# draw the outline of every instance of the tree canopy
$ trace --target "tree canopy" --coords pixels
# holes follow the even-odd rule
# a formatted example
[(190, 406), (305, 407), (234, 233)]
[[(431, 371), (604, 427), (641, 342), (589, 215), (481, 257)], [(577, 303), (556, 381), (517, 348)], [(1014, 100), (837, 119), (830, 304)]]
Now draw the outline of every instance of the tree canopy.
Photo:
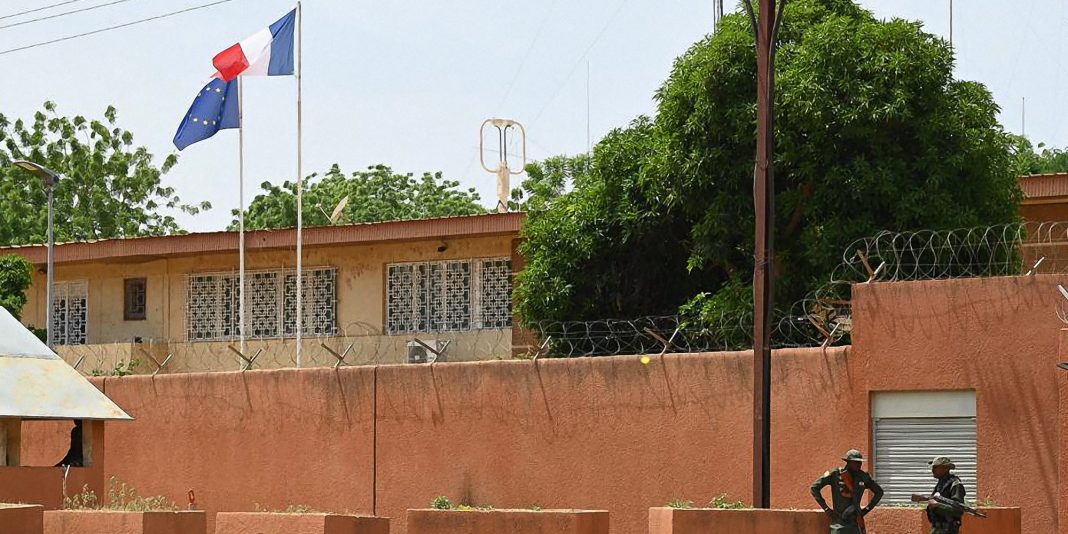
[(1016, 154), (1020, 165), (1019, 175), (1042, 174), (1068, 172), (1068, 150), (1047, 146), (1043, 143), (1039, 143), (1036, 148), (1027, 138), (1020, 136), (1014, 136)]
[(32, 265), (21, 256), (12, 254), (10, 255), (0, 256), (0, 305), (8, 311), (17, 319), (21, 319), (22, 310), (27, 301), (26, 291), (31, 283)]
[(172, 188), (163, 186), (161, 179), (177, 162), (176, 155), (168, 155), (158, 167), (147, 148), (134, 145), (133, 134), (117, 126), (117, 110), (108, 106), (103, 120), (58, 116), (54, 103), (46, 102), (30, 121), (10, 119), (0, 113), (0, 244), (5, 245), (45, 242), (47, 234), (46, 192), (38, 178), (10, 164), (24, 158), (59, 172), (64, 177), (55, 187), (55, 233), (57, 241), (68, 241), (170, 234), (183, 231), (172, 216), (160, 212), (163, 208), (194, 214), (211, 206), (206, 203), (191, 205), (183, 203)]
[[(304, 181), (303, 206), (304, 226), (318, 226), (331, 224), (329, 217), (340, 203), (347, 198), (347, 203), (338, 217), (338, 223), (355, 223), (424, 218), (486, 213), (486, 209), (479, 204), (479, 196), (473, 188), (465, 191), (458, 189), (459, 182), (444, 179), (441, 173), (425, 173), (417, 178), (410, 174), (397, 174), (389, 166), (379, 165), (347, 175), (336, 164), (319, 179), (316, 173)], [(296, 184), (287, 180), (281, 187), (265, 181), (261, 186), (264, 192), (256, 196), (246, 211), (245, 229), (262, 229), (292, 227), (296, 226)], [(238, 228), (238, 210), (231, 210), (234, 217), (229, 229)]]
[[(777, 58), (776, 130), (776, 304), (785, 308), (828, 279), (848, 243), (885, 229), (939, 229), (998, 224), (1016, 220), (1019, 196), (1013, 140), (997, 121), (998, 105), (983, 84), (953, 79), (953, 51), (943, 39), (924, 32), (920, 23), (897, 19), (879, 20), (851, 0), (794, 0), (787, 3)], [(528, 262), (517, 283), (517, 310), (527, 325), (544, 320), (586, 320), (676, 313), (687, 302), (701, 310), (749, 310), (752, 300), (754, 212), (752, 196), (755, 152), (755, 42), (747, 15), (726, 15), (716, 33), (699, 42), (677, 59), (669, 77), (656, 93), (657, 113), (610, 132), (596, 145), (591, 156), (555, 157), (530, 167), (528, 181), (512, 196), (529, 210), (521, 249)]]

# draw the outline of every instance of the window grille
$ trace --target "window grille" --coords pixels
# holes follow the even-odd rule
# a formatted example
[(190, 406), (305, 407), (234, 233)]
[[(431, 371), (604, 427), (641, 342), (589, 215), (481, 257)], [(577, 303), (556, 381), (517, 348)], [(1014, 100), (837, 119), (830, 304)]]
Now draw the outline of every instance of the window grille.
[(389, 264), (387, 270), (387, 329), (390, 334), (421, 332), (465, 331), (475, 329), (491, 329), (512, 327), (511, 296), (511, 260), (504, 258), (438, 262)]
[(124, 279), (124, 320), (129, 321), (146, 320), (147, 288), (147, 280), (143, 278)]
[(87, 343), (88, 317), (88, 282), (81, 282), (61, 282), (54, 285), (52, 305), (53, 316), (52, 316), (53, 342), (57, 345), (82, 345)]
[(513, 323), (512, 298), (512, 265), (510, 260), (502, 259), (482, 260), (479, 293), (481, 300), (479, 320), (481, 329), (511, 328)]
[[(190, 275), (188, 279), (187, 304), (187, 336), (189, 340), (223, 340), (238, 337), (240, 324), (239, 311), (240, 285), (238, 273), (207, 273)], [(271, 338), (296, 336), (296, 272), (291, 270), (246, 272), (246, 325), (249, 338)], [(304, 270), (304, 320), (303, 329), (305, 335), (332, 335), (336, 333), (336, 268), (318, 268)]]

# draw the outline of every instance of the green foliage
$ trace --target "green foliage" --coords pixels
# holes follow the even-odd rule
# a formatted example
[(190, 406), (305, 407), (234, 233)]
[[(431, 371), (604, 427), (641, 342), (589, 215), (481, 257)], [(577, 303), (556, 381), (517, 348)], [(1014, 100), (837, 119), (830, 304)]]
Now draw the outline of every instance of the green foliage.
[(19, 119), (13, 121), (0, 113), (0, 244), (45, 243), (47, 234), (47, 194), (39, 178), (11, 165), (14, 160), (30, 160), (60, 173), (63, 177), (55, 187), (55, 230), (57, 242), (179, 233), (181, 229), (172, 216), (160, 214), (161, 207), (193, 214), (211, 207), (207, 202), (195, 205), (184, 204), (172, 188), (163, 186), (160, 178), (177, 163), (177, 156), (171, 154), (158, 166), (146, 148), (134, 145), (133, 134), (117, 126), (117, 110), (109, 106), (104, 114), (104, 120), (58, 116), (54, 102), (46, 102), (30, 121)]
[(1047, 147), (1043, 142), (1037, 145), (1038, 152), (1027, 138), (1020, 136), (1013, 136), (1014, 148), (1019, 166), (1016, 174), (1024, 175), (1068, 172), (1068, 150), (1052, 147)]
[[(487, 212), (479, 203), (479, 196), (474, 189), (458, 190), (459, 182), (443, 179), (441, 173), (425, 173), (417, 179), (410, 174), (397, 174), (388, 166), (376, 165), (347, 177), (336, 164), (318, 181), (314, 173), (304, 183), (303, 203), (305, 207), (303, 223), (307, 226), (321, 226), (331, 224), (329, 217), (343, 199), (348, 198), (347, 205), (337, 223), (356, 223), (479, 214)], [(288, 181), (280, 187), (267, 182), (260, 185), (264, 192), (255, 198), (246, 212), (245, 224), (247, 229), (283, 228), (296, 226), (296, 184)], [(237, 229), (239, 211), (233, 209), (234, 220), (229, 228)]]
[(0, 305), (8, 311), (17, 319), (21, 319), (21, 312), (27, 301), (26, 291), (30, 286), (32, 279), (32, 265), (21, 256), (12, 254), (10, 255), (0, 256)]
[(113, 368), (109, 370), (95, 369), (91, 371), (91, 376), (112, 376), (119, 377), (131, 375), (136, 373), (136, 368), (140, 365), (140, 360), (133, 358), (127, 361), (118, 361)]
[(689, 509), (693, 508), (693, 503), (694, 502), (680, 499), (673, 499), (667, 503), (667, 507), (678, 509)]
[(136, 489), (131, 487), (112, 476), (109, 480), (106, 498), (102, 500), (86, 484), (78, 494), (64, 498), (64, 509), (73, 510), (98, 510), (136, 512), (159, 511), (176, 511), (177, 507), (163, 496), (153, 496), (149, 497), (141, 496)]
[[(983, 84), (953, 79), (953, 51), (943, 39), (923, 31), (921, 24), (902, 20), (879, 20), (850, 0), (797, 0), (787, 3), (777, 59), (776, 129), (776, 303), (785, 308), (828, 280), (849, 242), (885, 229), (940, 229), (993, 225), (1017, 220), (1019, 163), (1013, 138), (997, 122), (998, 107)], [(743, 314), (750, 303), (754, 236), (753, 167), (755, 151), (755, 45), (748, 18), (743, 13), (726, 16), (716, 33), (695, 44), (677, 60), (669, 77), (657, 93), (658, 109), (655, 118), (639, 117), (627, 127), (612, 131), (595, 146), (592, 157), (556, 157), (529, 167), (529, 177), (512, 199), (529, 210), (521, 249), (528, 263), (516, 282), (516, 309), (527, 326), (542, 320), (586, 320), (676, 313), (680, 306), (705, 293), (689, 307), (697, 315)]]
[(454, 508), (450, 500), (445, 496), (437, 496), (431, 503), (431, 508), (441, 510), (449, 510)]

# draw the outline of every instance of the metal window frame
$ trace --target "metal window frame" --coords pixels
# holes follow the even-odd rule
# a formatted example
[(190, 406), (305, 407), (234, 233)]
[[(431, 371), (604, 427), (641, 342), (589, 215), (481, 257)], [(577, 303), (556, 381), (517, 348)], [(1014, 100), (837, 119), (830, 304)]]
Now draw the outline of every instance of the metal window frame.
[[(410, 262), (393, 262), (385, 264), (385, 323), (384, 328), (387, 335), (398, 335), (418, 333), (437, 333), (485, 330), (502, 330), (512, 327), (511, 318), (507, 322), (508, 326), (486, 325), (483, 303), (483, 270), (486, 263), (501, 262), (507, 264), (509, 281), (507, 298), (509, 313), (512, 309), (512, 295), (514, 271), (511, 257), (503, 256), (493, 256), (430, 261)], [(432, 300), (431, 295), (433, 290), (431, 281), (433, 266), (443, 266), (446, 280), (449, 273), (448, 265), (463, 264), (468, 265), (469, 294), (467, 327), (463, 328), (453, 328), (448, 326), (461, 321), (454, 321), (447, 317), (441, 322), (447, 326), (440, 328), (435, 326), (434, 312), (430, 309)], [(413, 286), (410, 290), (412, 300), (407, 324), (399, 324), (401, 319), (394, 320), (394, 298), (392, 269), (407, 266), (412, 267), (411, 278)], [(419, 329), (411, 317), (425, 317), (425, 328)], [(449, 287), (447, 281), (443, 286), (442, 291), (446, 292), (444, 299), (447, 304)], [(425, 268), (423, 274), (418, 274), (420, 265)], [(444, 304), (447, 313), (450, 305)]]
[[(90, 307), (89, 296), (89, 285), (87, 280), (73, 280), (69, 281), (56, 282), (54, 286), (53, 301), (49, 304), (53, 311), (53, 324), (46, 327), (54, 328), (53, 341), (55, 345), (83, 345), (88, 344), (89, 334), (89, 311)], [(85, 304), (81, 311), (83, 315), (82, 322), (85, 328), (84, 337), (72, 343), (70, 300), (73, 295), (84, 298)], [(61, 311), (56, 308), (56, 303), (62, 300), (66, 304)], [(72, 292), (73, 287), (81, 291)]]
[[(237, 330), (239, 298), (250, 298), (252, 290), (245, 297), (240, 297), (240, 290), (233, 291), (227, 298), (227, 285), (238, 285), (239, 273), (235, 271), (213, 271), (186, 274), (185, 331), (186, 341), (193, 342), (227, 341), (239, 338)], [(332, 323), (326, 331), (317, 333), (308, 330), (316, 328), (314, 321), (304, 321), (305, 335), (320, 336), (334, 336), (338, 330), (338, 267), (329, 265), (303, 268), (304, 278), (311, 280), (320, 273), (328, 273), (332, 290), (325, 302), (318, 302), (312, 285), (303, 296), (305, 301), (304, 315), (314, 317), (319, 307), (328, 308)], [(295, 274), (296, 268), (245, 270), (247, 286), (250, 276), (274, 275), (276, 285), (274, 311), (276, 317), (275, 332), (263, 335), (245, 335), (246, 339), (280, 339), (295, 338), (296, 332), (287, 332), (286, 321), (287, 308), (286, 279)], [(192, 297), (193, 283), (207, 278), (213, 286), (212, 302), (204, 308), (214, 308), (213, 318), (208, 335), (194, 335)], [(246, 316), (246, 326), (253, 331), (253, 322)], [(246, 300), (246, 312), (251, 313), (250, 303)]]
[[(124, 321), (142, 321), (147, 320), (147, 277), (139, 277), (137, 278), (124, 278), (124, 284), (123, 315)], [(144, 295), (144, 301), (140, 313), (135, 313), (131, 311), (131, 287), (139, 283), (141, 285), (141, 289)]]

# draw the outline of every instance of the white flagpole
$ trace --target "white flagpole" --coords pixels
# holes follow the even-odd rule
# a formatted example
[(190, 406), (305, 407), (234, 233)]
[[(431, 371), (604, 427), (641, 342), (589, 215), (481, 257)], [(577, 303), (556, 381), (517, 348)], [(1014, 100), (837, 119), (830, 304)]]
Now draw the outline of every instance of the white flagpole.
[(239, 144), (239, 282), (240, 286), (239, 293), (239, 322), (240, 350), (242, 354), (247, 356), (246, 329), (246, 312), (245, 305), (246, 301), (245, 258), (244, 198), (244, 135), (243, 112), (243, 98), (244, 94), (243, 83), (243, 77), (239, 76), (238, 81)]
[(296, 70), (297, 92), (297, 214), (296, 247), (297, 254), (296, 265), (296, 363), (298, 368), (302, 367), (303, 306), (302, 237), (302, 199), (303, 187), (302, 164), (302, 92), (301, 75), (303, 61), (302, 56), (302, 39), (303, 35), (302, 26), (303, 18), (301, 2), (297, 1), (297, 44), (298, 52)]

